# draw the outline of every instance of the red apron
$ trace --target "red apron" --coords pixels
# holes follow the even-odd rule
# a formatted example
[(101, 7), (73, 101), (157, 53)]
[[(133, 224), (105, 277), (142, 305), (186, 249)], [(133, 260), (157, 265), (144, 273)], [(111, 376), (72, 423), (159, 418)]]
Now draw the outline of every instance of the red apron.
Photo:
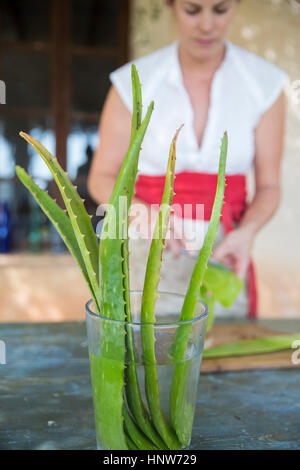
[[(217, 174), (186, 172), (176, 174), (174, 187), (175, 195), (173, 199), (174, 211), (176, 214), (176, 205), (181, 208), (181, 215), (183, 211), (184, 204), (192, 204), (192, 218), (196, 219), (196, 204), (204, 204), (204, 221), (210, 220), (217, 183)], [(245, 175), (236, 174), (238, 175), (227, 175), (223, 207), (222, 210), (221, 220), (225, 233), (230, 232), (240, 220), (246, 208), (246, 179)], [(164, 188), (165, 176), (151, 176), (140, 174), (135, 185), (136, 197), (150, 204), (160, 204)], [(257, 295), (254, 266), (252, 260), (249, 265), (248, 278), (248, 296), (249, 302), (248, 315), (254, 318), (257, 314)]]

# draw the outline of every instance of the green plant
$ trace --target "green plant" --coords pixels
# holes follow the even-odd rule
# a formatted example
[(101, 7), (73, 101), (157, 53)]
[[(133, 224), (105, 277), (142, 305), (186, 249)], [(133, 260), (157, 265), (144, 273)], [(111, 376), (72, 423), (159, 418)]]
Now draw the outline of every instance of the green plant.
[[(132, 65), (133, 111), (130, 145), (115, 183), (105, 217), (100, 247), (82, 199), (57, 160), (34, 138), (23, 132), (19, 133), (40, 155), (52, 173), (65, 203), (66, 211), (62, 210), (50, 196), (36, 185), (24, 169), (16, 166), (16, 173), (54, 225), (80, 268), (90, 290), (97, 312), (106, 318), (104, 339), (101, 344), (101, 356), (90, 354), (91, 374), (98, 379), (93, 385), (97, 431), (106, 449), (178, 449), (187, 444), (191, 433), (193, 413), (185, 398), (185, 378), (189, 371), (189, 365), (182, 362), (189, 334), (189, 324), (181, 325), (178, 330), (170, 353), (176, 363), (170, 395), (170, 423), (161, 411), (160, 396), (158, 387), (153, 327), (162, 256), (169, 220), (174, 189), (176, 142), (180, 129), (176, 133), (171, 144), (163, 196), (148, 259), (141, 307), (143, 356), (147, 365), (145, 372), (145, 384), (148, 407), (143, 402), (138, 383), (131, 329), (125, 330), (122, 322), (131, 322), (128, 257), (128, 218), (138, 167), (139, 152), (153, 109), (153, 101), (149, 106), (145, 117), (142, 122), (142, 104), (141, 87), (136, 69)], [(216, 195), (208, 231), (193, 272), (180, 317), (181, 321), (192, 320), (199, 295), (212, 305), (216, 300), (226, 305), (230, 304), (242, 286), (233, 274), (227, 271), (220, 275), (220, 269), (208, 264), (220, 218), (225, 186), (225, 169), (228, 143), (226, 132), (222, 140)], [(115, 227), (114, 237), (108, 236), (111, 226)], [(231, 353), (236, 354), (238, 346), (234, 346)], [(289, 344), (287, 338), (280, 346)], [(218, 349), (214, 354), (223, 354)], [(211, 315), (210, 326), (214, 320)]]
[(213, 325), (214, 321), (214, 310), (216, 301), (226, 308), (229, 308), (236, 299), (244, 284), (242, 280), (236, 276), (234, 272), (233, 272), (225, 266), (219, 263), (208, 262), (207, 268), (205, 272), (203, 282), (200, 288), (200, 294), (201, 300), (207, 304), (209, 312), (206, 331), (209, 331)]
[(212, 358), (227, 357), (249, 355), (270, 353), (291, 348), (292, 342), (300, 340), (300, 334), (290, 335), (284, 335), (280, 334), (280, 335), (251, 339), (243, 340), (214, 347), (204, 351), (204, 358)]

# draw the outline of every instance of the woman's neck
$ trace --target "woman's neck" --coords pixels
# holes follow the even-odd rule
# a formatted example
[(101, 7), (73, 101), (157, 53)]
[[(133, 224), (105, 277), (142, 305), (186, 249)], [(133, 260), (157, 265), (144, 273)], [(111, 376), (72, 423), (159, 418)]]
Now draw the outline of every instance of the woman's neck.
[(184, 73), (199, 75), (203, 76), (204, 78), (212, 76), (220, 66), (224, 59), (226, 52), (226, 45), (225, 42), (219, 53), (216, 54), (210, 58), (206, 58), (202, 60), (193, 56), (187, 52), (184, 48), (181, 43), (179, 43), (178, 52), (179, 60), (181, 68)]

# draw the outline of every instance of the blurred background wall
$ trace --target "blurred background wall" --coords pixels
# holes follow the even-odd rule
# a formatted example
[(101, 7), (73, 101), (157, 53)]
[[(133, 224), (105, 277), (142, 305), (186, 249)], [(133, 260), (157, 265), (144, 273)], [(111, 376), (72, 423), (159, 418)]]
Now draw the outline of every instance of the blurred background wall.
[[(123, 63), (168, 44), (176, 38), (176, 28), (170, 11), (161, 0), (46, 0), (0, 0), (0, 79), (5, 81), (7, 89), (6, 104), (0, 106), (0, 238), (9, 228), (10, 236), (0, 256), (0, 321), (83, 319), (83, 308), (88, 292), (72, 259), (65, 253), (65, 249), (47, 220), (15, 178), (14, 171), (15, 162), (26, 168), (41, 186), (57, 197), (48, 171), (39, 159), (18, 136), (18, 130), (24, 130), (32, 134), (58, 155), (62, 165), (66, 167), (86, 202), (89, 213), (95, 213), (95, 207), (86, 190), (86, 179), (92, 154), (97, 142), (97, 131), (99, 116), (109, 84), (108, 73)], [(298, 185), (300, 174), (300, 126), (300, 3), (295, 0), (242, 0), (230, 34), (232, 41), (274, 62), (288, 72), (289, 80), (286, 89), (288, 108), (287, 131), (282, 175), (283, 195), (280, 210), (258, 237), (254, 252), (259, 282), (259, 311), (261, 316), (300, 317), (300, 251), (298, 247), (300, 220)], [(249, 193), (253, 192), (253, 178), (249, 176)]]

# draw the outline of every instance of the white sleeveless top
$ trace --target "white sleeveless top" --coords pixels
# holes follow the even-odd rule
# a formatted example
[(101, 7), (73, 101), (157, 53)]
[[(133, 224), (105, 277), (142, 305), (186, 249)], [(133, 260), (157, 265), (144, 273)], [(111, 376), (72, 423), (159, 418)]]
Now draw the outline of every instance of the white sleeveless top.
[[(177, 145), (176, 173), (183, 171), (217, 173), (218, 169), (220, 142), (225, 129), (228, 133), (229, 145), (226, 174), (246, 174), (251, 167), (255, 152), (255, 129), (262, 115), (278, 98), (283, 88), (287, 75), (275, 65), (227, 41), (225, 58), (215, 74), (212, 83), (208, 120), (201, 145), (199, 149), (193, 126), (193, 111), (190, 100), (184, 85), (178, 55), (178, 41), (172, 44), (134, 61), (141, 79), (143, 99), (143, 115), (145, 115), (148, 104), (153, 100), (155, 105), (148, 129), (145, 136), (140, 157), (139, 168), (140, 174), (153, 175), (164, 175), (166, 171), (170, 142), (177, 128), (184, 123)], [(131, 61), (110, 74), (110, 78), (128, 109), (132, 112)]]

